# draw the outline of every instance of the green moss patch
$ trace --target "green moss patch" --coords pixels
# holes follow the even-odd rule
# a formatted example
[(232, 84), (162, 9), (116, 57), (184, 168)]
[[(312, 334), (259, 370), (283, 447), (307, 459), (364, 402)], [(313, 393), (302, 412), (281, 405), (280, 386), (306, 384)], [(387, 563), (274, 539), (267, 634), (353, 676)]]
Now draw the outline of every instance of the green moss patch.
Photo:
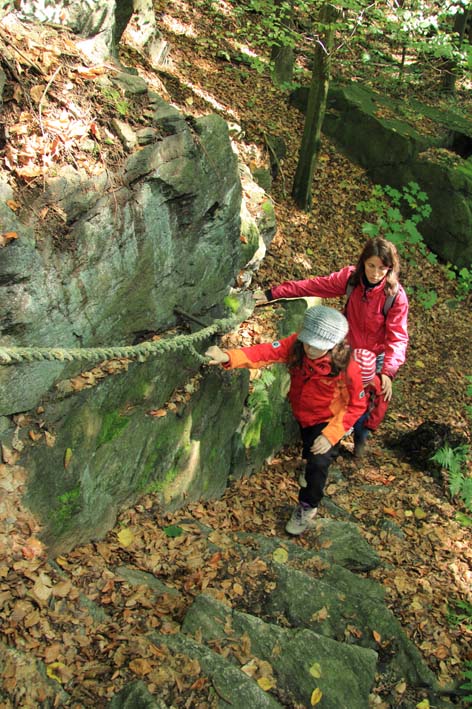
[(98, 435), (97, 443), (97, 447), (112, 440), (116, 437), (119, 436), (129, 423), (130, 419), (121, 415), (119, 412), (115, 411), (105, 415), (103, 421), (102, 426)]

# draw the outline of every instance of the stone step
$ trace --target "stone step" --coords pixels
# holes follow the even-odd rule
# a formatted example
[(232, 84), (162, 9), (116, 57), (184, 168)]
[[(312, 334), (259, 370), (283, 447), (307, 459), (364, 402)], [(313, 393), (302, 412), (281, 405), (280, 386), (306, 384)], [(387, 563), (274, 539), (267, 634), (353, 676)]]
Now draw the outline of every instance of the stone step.
[(368, 706), (370, 690), (374, 681), (377, 665), (377, 654), (374, 650), (348, 645), (320, 635), (306, 628), (300, 629), (282, 628), (245, 613), (229, 608), (207, 594), (198, 596), (188, 610), (182, 625), (183, 632), (196, 637), (207, 644), (216, 647), (221, 651), (231, 651), (236, 660), (244, 652), (267, 663), (272, 667), (277, 689), (284, 697), (288, 704), (297, 702), (311, 707), (313, 692), (321, 692), (325, 709), (364, 709)]
[(229, 707), (233, 709), (247, 709), (251, 707), (257, 707), (257, 709), (276, 709), (282, 706), (273, 696), (260, 688), (257, 682), (240, 669), (230, 660), (189, 636), (183, 634), (167, 635), (152, 633), (150, 637), (156, 645), (165, 645), (174, 651), (198, 660), (204, 674), (210, 679), (218, 709)]

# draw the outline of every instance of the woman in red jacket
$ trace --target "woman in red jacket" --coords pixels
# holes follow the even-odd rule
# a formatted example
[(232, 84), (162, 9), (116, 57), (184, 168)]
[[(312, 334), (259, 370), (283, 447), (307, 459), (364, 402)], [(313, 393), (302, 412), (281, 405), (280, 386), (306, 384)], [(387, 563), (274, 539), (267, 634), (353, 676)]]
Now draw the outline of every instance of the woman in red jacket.
[(347, 320), (340, 312), (325, 306), (316, 306), (306, 310), (302, 331), (278, 341), (225, 351), (213, 345), (205, 352), (213, 365), (220, 364), (229, 369), (244, 367), (257, 368), (273, 363), (286, 363), (289, 368), (291, 382), (288, 397), (295, 417), (300, 427), (303, 446), (303, 458), (307, 460), (305, 474), (307, 486), (299, 489), (299, 502), (286, 526), (286, 532), (298, 536), (309, 526), (316, 514), (318, 506), (322, 498), (330, 464), (337, 453), (338, 443), (365, 411), (366, 399), (359, 364), (350, 356), (350, 349), (345, 340), (348, 330)]
[[(385, 239), (378, 237), (367, 241), (356, 266), (347, 266), (328, 276), (321, 276), (305, 280), (285, 282), (268, 290), (263, 294), (254, 296), (259, 305), (275, 299), (309, 296), (317, 296), (323, 298), (331, 298), (348, 294), (345, 312), (349, 325), (348, 341), (351, 347), (365, 349), (374, 352), (377, 358), (377, 370), (380, 375), (382, 384), (382, 393), (386, 401), (390, 401), (392, 394), (392, 381), (400, 366), (404, 363), (408, 341), (407, 319), (408, 315), (408, 300), (404, 290), (398, 280), (400, 267), (396, 246)], [(363, 450), (368, 431), (363, 427), (355, 427), (355, 447), (359, 453)]]

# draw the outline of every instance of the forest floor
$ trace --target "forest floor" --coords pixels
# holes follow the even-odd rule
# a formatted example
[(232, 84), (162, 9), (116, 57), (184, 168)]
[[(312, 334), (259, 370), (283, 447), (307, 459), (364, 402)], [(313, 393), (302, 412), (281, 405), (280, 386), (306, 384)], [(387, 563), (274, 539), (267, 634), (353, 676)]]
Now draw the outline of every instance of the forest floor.
[[(448, 435), (453, 441), (470, 443), (466, 374), (472, 373), (470, 312), (464, 303), (452, 307), (455, 285), (444, 277), (444, 269), (420, 257), (404, 262), (400, 279), (411, 295), (409, 356), (394, 384), (394, 397), (384, 424), (371, 440), (365, 459), (357, 463), (351, 455), (352, 442), (347, 442), (336, 463), (344, 477), (327, 485), (327, 496), (350, 514), (384, 563), (369, 575), (385, 586), (388, 604), (444, 688), (459, 683), (466, 662), (472, 660), (472, 629), (470, 619), (472, 576), (472, 551), (466, 510), (449, 496), (447, 480), (429, 461)], [(288, 507), (296, 502), (298, 486), (293, 472), (300, 451), (288, 447), (255, 475), (232, 483), (220, 500), (193, 504), (173, 514), (161, 514), (157, 498), (149, 495), (121, 515), (115, 528), (101, 542), (84, 545), (50, 564), (26, 546), (23, 555), (13, 552), (0, 562), (1, 632), (10, 646), (28, 650), (46, 663), (49, 675), (56, 678), (73, 697), (71, 706), (103, 706), (113, 693), (129, 680), (142, 676), (149, 683), (149, 666), (129, 659), (139, 657), (139, 633), (146, 627), (173, 633), (186, 609), (174, 603), (151, 609), (135, 594), (122, 590), (107, 568), (110, 558), (137, 565), (151, 550), (168, 584), (184, 592), (188, 598), (223, 581), (205, 568), (196, 568), (188, 536), (168, 537), (162, 530), (192, 518), (223, 532), (244, 531), (283, 536)], [(364, 243), (361, 215), (355, 204), (369, 197), (372, 186), (363, 170), (349, 161), (324, 137), (313, 185), (313, 207), (309, 213), (298, 210), (289, 196), (303, 128), (303, 116), (288, 104), (288, 95), (274, 87), (265, 71), (262, 75), (245, 63), (230, 63), (226, 58), (237, 29), (234, 18), (216, 10), (217, 5), (203, 2), (191, 13), (185, 3), (156, 3), (158, 22), (170, 45), (169, 63), (157, 77), (137, 52), (123, 44), (122, 62), (132, 66), (186, 114), (216, 112), (241, 127), (242, 137), (234, 143), (241, 160), (252, 168), (269, 164), (265, 133), (284, 139), (287, 151), (271, 193), (277, 217), (277, 233), (251, 287), (268, 287), (284, 280), (329, 273), (355, 261)], [(9, 658), (4, 671), (4, 686), (12, 700), (0, 703), (0, 708), (37, 706), (42, 693), (35, 675), (36, 689), (28, 694), (32, 670)], [(105, 638), (92, 628), (79, 645), (75, 631), (79, 622), (89, 626), (89, 619), (77, 615), (75, 604), (79, 591), (107, 609), (113, 620)], [(199, 684), (188, 668), (177, 668), (172, 682), (182, 691), (182, 706), (205, 706), (196, 700)], [(375, 687), (372, 694), (372, 707), (401, 707), (407, 688), (403, 682), (394, 687)], [(257, 342), (271, 337), (268, 312), (281, 306), (259, 308), (242, 329)], [(242, 589), (236, 574), (223, 579), (226, 597), (239, 597)], [(51, 586), (70, 611), (59, 616), (50, 610)], [(427, 310), (414, 294), (435, 289), (437, 303)], [(78, 107), (91, 96), (81, 96), (79, 79), (67, 99)], [(103, 143), (100, 155), (119, 162), (120, 156)], [(22, 51), (38, 62), (40, 51), (22, 42)], [(62, 581), (57, 570), (69, 571), (74, 583)], [(20, 476), (9, 492), (20, 492), (23, 481)], [(309, 547), (310, 532), (296, 542)], [(62, 126), (71, 125), (72, 117), (64, 114)], [(122, 533), (132, 530), (133, 545)], [(459, 706), (461, 701), (452, 695), (451, 706)], [(159, 535), (160, 548), (156, 553), (155, 534)], [(72, 42), (68, 47), (69, 57), (75, 52)]]

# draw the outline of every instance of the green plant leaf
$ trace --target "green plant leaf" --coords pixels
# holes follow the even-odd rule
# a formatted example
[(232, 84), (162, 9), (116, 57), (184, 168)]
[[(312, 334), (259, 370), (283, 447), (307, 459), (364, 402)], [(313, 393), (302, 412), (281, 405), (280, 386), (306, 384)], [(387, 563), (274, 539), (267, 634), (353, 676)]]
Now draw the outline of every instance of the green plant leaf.
[(169, 537), (177, 537), (181, 535), (184, 531), (180, 526), (174, 525), (168, 525), (170, 526), (163, 527), (163, 531), (166, 536)]

